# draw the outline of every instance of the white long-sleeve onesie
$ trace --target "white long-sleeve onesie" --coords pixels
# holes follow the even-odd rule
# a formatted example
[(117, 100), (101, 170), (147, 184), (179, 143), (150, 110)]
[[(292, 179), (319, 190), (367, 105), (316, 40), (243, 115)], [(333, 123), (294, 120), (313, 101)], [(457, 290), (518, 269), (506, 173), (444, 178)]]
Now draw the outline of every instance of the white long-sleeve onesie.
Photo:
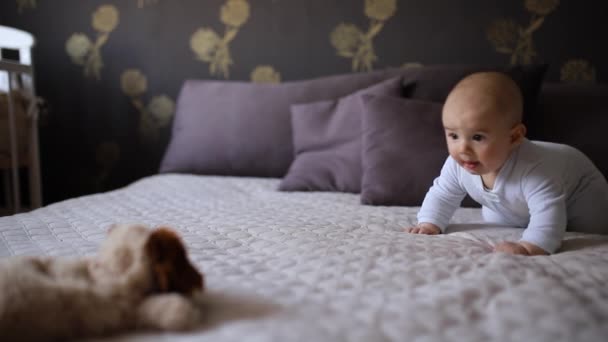
[(467, 193), (476, 201), (482, 205), (482, 214), (485, 221), (525, 228), (522, 240), (536, 245), (551, 253), (555, 252), (560, 246), (566, 227), (568, 230), (592, 233), (608, 233), (608, 184), (602, 174), (584, 154), (571, 146), (545, 142), (525, 140), (511, 154), (501, 169), (491, 190), (485, 188), (480, 176), (471, 174), (458, 165), (454, 159), (448, 157), (441, 171), (426, 195), (418, 215), (418, 222), (426, 222), (434, 224), (444, 231), (454, 213)]

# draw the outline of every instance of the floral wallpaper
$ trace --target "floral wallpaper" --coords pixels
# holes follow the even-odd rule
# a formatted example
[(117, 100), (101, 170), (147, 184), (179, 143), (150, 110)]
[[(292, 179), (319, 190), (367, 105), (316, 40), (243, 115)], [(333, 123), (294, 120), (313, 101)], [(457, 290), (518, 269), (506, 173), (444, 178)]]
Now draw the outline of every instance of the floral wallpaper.
[(207, 27), (199, 28), (192, 36), (190, 40), (190, 45), (198, 60), (209, 63), (209, 71), (211, 75), (220, 75), (225, 78), (229, 78), (229, 68), (234, 62), (230, 53), (229, 45), (236, 37), (239, 31), (240, 27), (246, 23), (250, 15), (250, 8), (249, 3), (245, 0), (228, 0), (221, 7), (219, 15), (221, 21), (225, 26), (224, 33), (221, 37), (211, 28)]
[(494, 46), (497, 52), (510, 55), (510, 65), (523, 64), (530, 64), (537, 55), (534, 45), (533, 38), (533, 34), (542, 27), (546, 17), (557, 8), (559, 4), (559, 0), (525, 0), (524, 5), (530, 17), (528, 25), (520, 26), (514, 19), (496, 19), (490, 26), (487, 31), (487, 38)]
[(74, 63), (80, 65), (84, 65), (84, 75), (87, 77), (101, 78), (100, 74), (103, 64), (101, 49), (108, 41), (111, 33), (119, 23), (119, 11), (114, 5), (102, 5), (96, 9), (91, 18), (91, 25), (97, 33), (94, 42), (85, 33), (75, 33), (70, 36), (66, 43), (66, 51)]
[(340, 23), (332, 32), (330, 38), (332, 44), (335, 48), (338, 55), (347, 58), (352, 59), (352, 69), (355, 71), (369, 71), (373, 69), (372, 65), (378, 58), (374, 51), (373, 42), (374, 37), (378, 35), (384, 26), (384, 22), (393, 16), (397, 9), (397, 0), (366, 0), (364, 10), (365, 16), (369, 18), (369, 26), (366, 32), (354, 25), (349, 23)]
[(45, 204), (71, 197), (118, 188), (156, 171), (167, 144), (180, 88), (184, 80), (192, 78), (275, 83), (349, 72), (362, 72), (389, 67), (411, 68), (424, 65), (458, 63), (506, 65), (548, 62), (550, 66), (547, 79), (554, 82), (604, 82), (608, 77), (608, 54), (600, 41), (591, 39), (607, 29), (600, 2), (579, 2), (572, 0), (471, 0), (465, 4), (435, 0), (194, 0), (8, 0), (0, 2), (0, 24), (17, 27), (33, 33), (37, 40), (34, 58), (38, 93), (45, 99), (45, 111), (41, 121), (40, 137)]

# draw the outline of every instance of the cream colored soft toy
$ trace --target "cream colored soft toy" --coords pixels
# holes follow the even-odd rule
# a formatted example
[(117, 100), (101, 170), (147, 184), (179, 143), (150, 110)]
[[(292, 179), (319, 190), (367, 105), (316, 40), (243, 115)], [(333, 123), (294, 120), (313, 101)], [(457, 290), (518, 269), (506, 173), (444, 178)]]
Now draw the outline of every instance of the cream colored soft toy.
[(175, 232), (167, 228), (149, 229), (140, 225), (114, 225), (110, 230), (97, 255), (90, 258), (68, 259), (63, 258), (17, 257), (0, 260), (0, 341), (35, 341), (58, 340), (109, 335), (137, 329), (172, 330), (186, 330), (195, 327), (201, 320), (201, 312), (192, 297), (203, 291), (203, 277), (189, 261), (184, 246)]

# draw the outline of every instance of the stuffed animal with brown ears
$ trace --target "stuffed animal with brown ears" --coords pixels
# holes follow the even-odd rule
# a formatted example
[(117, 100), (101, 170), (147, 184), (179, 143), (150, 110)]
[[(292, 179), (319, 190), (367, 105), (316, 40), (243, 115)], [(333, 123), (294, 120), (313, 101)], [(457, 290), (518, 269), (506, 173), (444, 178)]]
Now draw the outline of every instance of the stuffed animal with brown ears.
[(139, 329), (180, 331), (194, 328), (201, 322), (202, 313), (192, 299), (204, 289), (203, 275), (189, 262), (184, 245), (176, 233), (168, 228), (149, 229), (143, 225), (112, 225), (97, 255), (90, 258), (15, 257), (0, 260), (0, 341), (28, 341), (59, 340), (110, 335)]

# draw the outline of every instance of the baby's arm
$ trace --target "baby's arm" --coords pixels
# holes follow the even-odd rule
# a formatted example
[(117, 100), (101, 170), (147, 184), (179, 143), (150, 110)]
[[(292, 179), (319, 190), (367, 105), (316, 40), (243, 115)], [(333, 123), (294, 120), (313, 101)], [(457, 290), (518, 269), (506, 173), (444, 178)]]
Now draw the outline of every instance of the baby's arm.
[(440, 176), (435, 179), (432, 186), (427, 193), (417, 217), (419, 223), (417, 225), (405, 228), (404, 230), (409, 233), (439, 235), (448, 224), (450, 219), (460, 204), (466, 193), (459, 180), (457, 168), (460, 166), (449, 156), (441, 170)]
[(555, 252), (560, 246), (566, 229), (567, 215), (566, 201), (562, 184), (559, 179), (551, 177), (551, 173), (540, 168), (532, 171), (522, 180), (522, 190), (529, 208), (530, 219), (527, 227), (524, 231), (521, 239), (517, 242), (504, 242), (495, 246), (495, 251), (524, 255), (547, 255)]

